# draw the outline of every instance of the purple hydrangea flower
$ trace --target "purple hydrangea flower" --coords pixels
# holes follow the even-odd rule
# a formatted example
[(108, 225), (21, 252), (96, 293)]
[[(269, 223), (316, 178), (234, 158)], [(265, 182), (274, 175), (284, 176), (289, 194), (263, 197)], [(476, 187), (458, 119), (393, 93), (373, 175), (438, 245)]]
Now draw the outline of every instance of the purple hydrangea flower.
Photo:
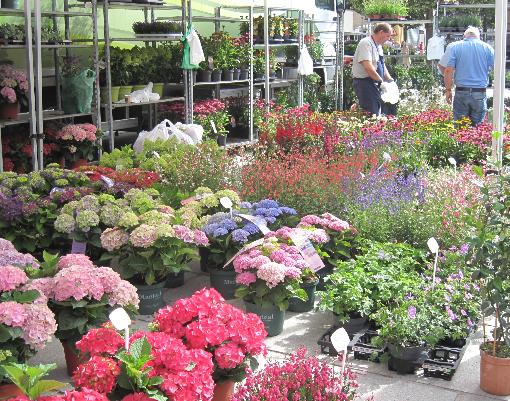
[(411, 319), (415, 319), (416, 317), (416, 307), (412, 306), (409, 306), (408, 311), (408, 318)]
[(247, 223), (243, 228), (243, 230), (247, 231), (250, 234), (255, 234), (260, 232), (259, 228), (254, 224), (250, 222), (251, 223)]
[(246, 231), (243, 229), (237, 229), (232, 232), (232, 240), (237, 243), (242, 244), (246, 243), (250, 234), (250, 233)]
[(218, 227), (213, 233), (213, 237), (217, 237), (228, 234), (228, 230), (222, 227)]

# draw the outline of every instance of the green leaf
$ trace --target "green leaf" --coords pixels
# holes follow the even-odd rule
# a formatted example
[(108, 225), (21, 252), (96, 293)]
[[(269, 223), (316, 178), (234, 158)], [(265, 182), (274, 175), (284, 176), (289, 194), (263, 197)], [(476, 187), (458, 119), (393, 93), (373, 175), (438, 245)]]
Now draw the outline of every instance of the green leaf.
[(63, 387), (67, 384), (54, 380), (41, 380), (33, 386), (29, 392), (29, 398), (33, 400), (37, 399), (41, 395), (47, 392), (53, 391)]
[(146, 337), (142, 337), (131, 344), (129, 351), (132, 356), (135, 360), (143, 358), (145, 358), (151, 354), (151, 347)]

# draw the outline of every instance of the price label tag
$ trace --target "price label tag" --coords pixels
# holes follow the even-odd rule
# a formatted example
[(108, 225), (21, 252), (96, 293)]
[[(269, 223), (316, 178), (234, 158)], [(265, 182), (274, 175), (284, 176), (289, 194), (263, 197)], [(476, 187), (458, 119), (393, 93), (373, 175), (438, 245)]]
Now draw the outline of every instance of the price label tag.
[(210, 120), (211, 127), (215, 135), (216, 134), (218, 133), (217, 130), (216, 126), (213, 120)]
[(106, 176), (102, 175), (100, 177), (102, 181), (106, 184), (108, 188), (110, 188), (114, 186), (114, 181), (110, 178)]
[(240, 217), (256, 225), (259, 229), (264, 235), (270, 232), (271, 231), (267, 226), (266, 222), (264, 218), (260, 216), (255, 216), (244, 214), (239, 214)]
[(318, 254), (310, 241), (304, 235), (295, 231), (290, 233), (290, 237), (296, 246), (299, 250), (303, 258), (307, 263), (313, 271), (317, 272), (325, 266), (322, 260)]
[(160, 155), (157, 151), (153, 151), (152, 153), (154, 156), (154, 157), (158, 158), (162, 157)]
[(260, 239), (254, 241), (248, 244), (240, 250), (224, 264), (223, 268), (225, 268), (230, 264), (232, 263), (235, 258), (244, 253), (257, 246), (262, 244), (264, 242), (264, 238), (260, 238)]
[(74, 254), (85, 254), (86, 252), (86, 247), (87, 243), (85, 242), (78, 242), (74, 240), (72, 242), (71, 253)]
[(57, 192), (63, 192), (64, 190), (64, 189), (57, 187), (53, 187), (50, 192), (50, 196), (51, 195)]

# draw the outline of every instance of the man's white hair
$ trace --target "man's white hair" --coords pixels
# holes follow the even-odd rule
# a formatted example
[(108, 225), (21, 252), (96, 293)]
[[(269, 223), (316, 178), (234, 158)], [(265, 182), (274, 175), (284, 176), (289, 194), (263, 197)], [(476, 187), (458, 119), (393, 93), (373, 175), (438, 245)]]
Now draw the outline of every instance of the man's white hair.
[(465, 31), (463, 36), (465, 37), (463, 38), (475, 38), (480, 39), (480, 32), (478, 28), (477, 27), (469, 26)]

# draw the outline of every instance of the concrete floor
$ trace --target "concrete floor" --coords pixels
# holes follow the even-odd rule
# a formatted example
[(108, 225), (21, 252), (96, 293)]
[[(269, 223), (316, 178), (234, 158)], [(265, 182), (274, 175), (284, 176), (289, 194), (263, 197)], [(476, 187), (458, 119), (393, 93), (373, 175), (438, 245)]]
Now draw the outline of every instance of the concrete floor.
[[(459, 368), (451, 381), (424, 377), (420, 371), (413, 375), (401, 375), (388, 370), (386, 363), (375, 363), (353, 359), (351, 353), (348, 358), (348, 364), (359, 375), (360, 391), (363, 395), (362, 400), (367, 400), (372, 394), (375, 401), (473, 401), (510, 400), (510, 396), (504, 397), (492, 396), (482, 391), (479, 387), (479, 354), (478, 347), (481, 342), (481, 333), (477, 332), (469, 338), (468, 346)], [(287, 311), (283, 334), (266, 339), (269, 351), (267, 360), (279, 360), (303, 344), (311, 353), (321, 353), (317, 341), (331, 326), (334, 321), (333, 314), (317, 311), (299, 314)], [(198, 266), (193, 266), (193, 271), (185, 274), (185, 285), (179, 288), (166, 290), (165, 300), (168, 305), (180, 298), (189, 296), (195, 291), (209, 285), (208, 275), (199, 271)], [(66, 373), (62, 347), (58, 341), (54, 340), (33, 358), (30, 363), (57, 363), (58, 369), (52, 373), (52, 378), (66, 382), (71, 382)], [(135, 326), (140, 329), (144, 329), (152, 316), (142, 316), (136, 320)], [(240, 308), (244, 308), (243, 303), (238, 300), (228, 301)], [(332, 363), (338, 365), (336, 358), (322, 355)]]

